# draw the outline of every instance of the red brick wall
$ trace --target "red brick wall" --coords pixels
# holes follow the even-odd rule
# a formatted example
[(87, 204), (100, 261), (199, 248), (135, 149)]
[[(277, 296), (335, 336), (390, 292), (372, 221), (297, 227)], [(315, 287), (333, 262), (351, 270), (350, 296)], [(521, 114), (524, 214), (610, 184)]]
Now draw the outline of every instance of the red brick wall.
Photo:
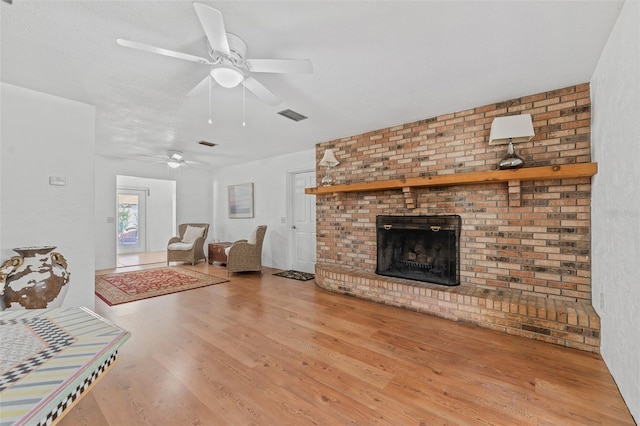
[[(501, 183), (417, 189), (417, 209), (406, 209), (401, 191), (381, 191), (317, 196), (317, 260), (319, 264), (345, 266), (371, 272), (376, 270), (375, 219), (377, 215), (459, 214), (462, 218), (461, 247), (461, 285), (492, 289), (508, 288), (526, 293), (566, 300), (590, 300), (590, 211), (591, 189), (590, 178), (521, 182), (521, 206), (509, 205), (508, 185)], [(409, 123), (319, 144), (315, 150), (318, 162), (326, 148), (333, 148), (340, 164), (331, 171), (337, 184), (493, 170), (506, 151), (506, 145), (488, 146), (488, 140), (492, 119), (497, 116), (525, 113), (532, 113), (535, 135), (530, 142), (515, 145), (516, 152), (525, 159), (525, 167), (591, 162), (590, 123), (591, 109), (589, 87), (587, 83)], [(319, 166), (317, 176), (319, 184), (325, 170)]]

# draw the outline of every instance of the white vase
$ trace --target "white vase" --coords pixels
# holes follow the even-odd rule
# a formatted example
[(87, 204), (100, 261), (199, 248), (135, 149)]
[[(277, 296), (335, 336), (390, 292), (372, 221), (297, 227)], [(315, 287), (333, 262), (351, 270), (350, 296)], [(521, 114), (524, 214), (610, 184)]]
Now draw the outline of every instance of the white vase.
[(52, 252), (56, 247), (52, 246), (43, 246), (41, 247), (26, 247), (12, 249), (21, 256), (14, 256), (5, 262), (0, 269), (0, 294), (2, 301), (0, 308), (4, 310), (27, 309), (39, 309), (60, 307), (68, 290), (69, 274), (66, 260), (60, 253)]

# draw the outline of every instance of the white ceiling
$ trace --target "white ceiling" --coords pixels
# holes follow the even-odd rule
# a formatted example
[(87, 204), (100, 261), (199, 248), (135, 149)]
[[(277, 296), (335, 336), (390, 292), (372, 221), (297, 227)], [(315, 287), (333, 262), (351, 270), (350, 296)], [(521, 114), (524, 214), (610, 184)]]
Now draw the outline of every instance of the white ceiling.
[[(208, 74), (208, 66), (117, 46), (115, 38), (123, 38), (208, 58), (205, 36), (190, 1), (55, 1), (13, 0), (13, 5), (1, 1), (1, 81), (90, 104), (96, 105), (96, 154), (119, 156), (163, 155), (169, 149), (182, 150), (186, 157), (220, 167), (313, 148), (316, 143), (589, 81), (622, 5), (622, 1), (467, 1), (287, 1), (203, 1), (222, 12), (227, 31), (240, 35), (248, 45), (248, 58), (309, 58), (314, 66), (314, 74), (253, 74), (285, 102), (271, 108), (246, 91), (246, 127), (242, 126), (243, 115), (242, 88), (213, 90), (213, 125), (208, 125), (208, 91), (190, 98), (185, 95)], [(275, 113), (287, 107), (310, 118), (296, 123)], [(195, 143), (202, 139), (220, 144), (210, 149)]]

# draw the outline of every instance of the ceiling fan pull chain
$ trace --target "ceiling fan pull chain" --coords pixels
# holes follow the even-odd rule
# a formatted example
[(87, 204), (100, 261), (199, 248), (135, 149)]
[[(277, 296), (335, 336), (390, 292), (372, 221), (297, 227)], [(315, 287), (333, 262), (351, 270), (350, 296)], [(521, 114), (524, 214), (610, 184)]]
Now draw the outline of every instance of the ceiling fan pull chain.
[(245, 115), (245, 87), (243, 84), (242, 89), (242, 96), (243, 114), (243, 119), (242, 126), (244, 127), (246, 126)]
[(212, 118), (212, 85), (211, 81), (212, 77), (210, 76), (208, 77), (209, 83), (209, 101), (208, 105), (209, 109), (209, 116), (208, 123), (211, 124), (213, 123)]

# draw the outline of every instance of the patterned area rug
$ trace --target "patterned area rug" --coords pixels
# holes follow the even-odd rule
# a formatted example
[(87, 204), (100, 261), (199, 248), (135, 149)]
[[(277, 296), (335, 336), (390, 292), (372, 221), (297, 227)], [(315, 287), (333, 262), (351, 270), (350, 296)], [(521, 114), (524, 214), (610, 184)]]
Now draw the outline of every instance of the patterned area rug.
[(292, 270), (289, 270), (278, 273), (274, 273), (273, 275), (297, 280), (302, 281), (306, 281), (311, 280), (315, 278), (315, 275), (310, 273), (303, 272)]
[(226, 282), (229, 280), (178, 267), (165, 267), (131, 272), (95, 276), (95, 293), (110, 306), (134, 301), (168, 294)]

